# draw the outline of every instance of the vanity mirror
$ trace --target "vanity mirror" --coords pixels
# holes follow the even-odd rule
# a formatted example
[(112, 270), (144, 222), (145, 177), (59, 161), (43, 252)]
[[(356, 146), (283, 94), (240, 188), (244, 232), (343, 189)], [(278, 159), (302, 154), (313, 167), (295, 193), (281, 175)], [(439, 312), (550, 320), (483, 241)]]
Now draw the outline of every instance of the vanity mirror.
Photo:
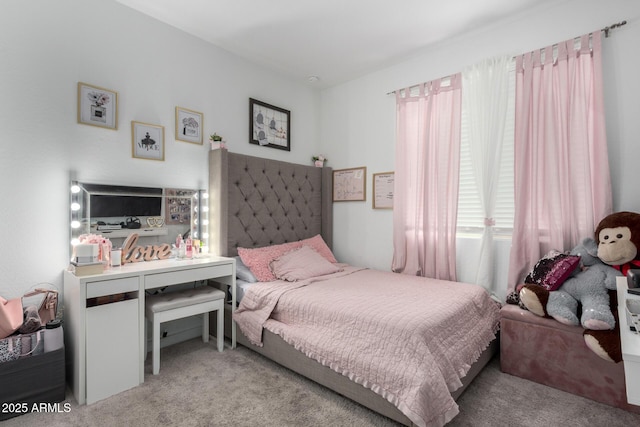
[(208, 209), (207, 194), (205, 190), (177, 189), (113, 185), (72, 181), (70, 193), (70, 252), (80, 236), (86, 234), (99, 234), (111, 241), (114, 247), (119, 247), (130, 234), (137, 233), (142, 241), (148, 244), (157, 243), (174, 243), (179, 234), (185, 237), (189, 235), (194, 239), (200, 240), (205, 251), (208, 249), (207, 214)]

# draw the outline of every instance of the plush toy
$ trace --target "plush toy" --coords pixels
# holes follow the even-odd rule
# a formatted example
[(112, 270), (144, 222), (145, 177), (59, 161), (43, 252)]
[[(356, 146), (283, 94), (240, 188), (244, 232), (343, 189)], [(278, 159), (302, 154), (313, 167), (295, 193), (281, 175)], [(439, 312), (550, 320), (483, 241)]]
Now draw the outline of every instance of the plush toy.
[(605, 263), (612, 266), (620, 271), (625, 276), (630, 268), (640, 268), (640, 214), (626, 211), (614, 213), (604, 218), (599, 224), (596, 230), (595, 235), (598, 245), (597, 256)]
[[(640, 214), (631, 212), (616, 212), (602, 219), (596, 228), (595, 235), (597, 246), (596, 254), (598, 259), (617, 271), (617, 275), (626, 275), (630, 268), (640, 268)], [(605, 280), (603, 287), (608, 289), (610, 311), (614, 317), (615, 323), (613, 329), (585, 329), (583, 333), (585, 344), (596, 354), (603, 359), (617, 363), (622, 360), (617, 304), (617, 294), (615, 283)], [(539, 286), (525, 285), (526, 292), (521, 291), (520, 298), (524, 297), (526, 302), (525, 306), (536, 314), (543, 316), (548, 313), (549, 299), (555, 300), (554, 292), (549, 292)], [(584, 273), (579, 273), (575, 278), (579, 277)], [(551, 309), (552, 314), (556, 309)]]
[[(625, 211), (612, 214), (602, 219), (597, 228), (595, 234), (598, 245), (597, 255), (605, 263), (620, 271), (625, 276), (630, 268), (640, 268), (640, 214)], [(604, 359), (619, 362), (622, 358), (617, 311), (617, 291), (613, 290), (609, 291), (612, 309), (616, 320), (616, 324), (614, 330), (585, 330), (584, 335), (585, 342), (590, 349)]]
[[(608, 289), (616, 289), (616, 278), (619, 274), (615, 269), (603, 263), (597, 256), (597, 245), (594, 239), (586, 238), (571, 251), (569, 255), (580, 256), (580, 265), (555, 291), (550, 291), (541, 286), (529, 284), (525, 285), (520, 292), (520, 300), (528, 310), (540, 316), (549, 316), (564, 324), (571, 325), (582, 325), (585, 329), (600, 330), (610, 330), (614, 328), (616, 323), (610, 305)], [(579, 318), (579, 303), (583, 307)]]

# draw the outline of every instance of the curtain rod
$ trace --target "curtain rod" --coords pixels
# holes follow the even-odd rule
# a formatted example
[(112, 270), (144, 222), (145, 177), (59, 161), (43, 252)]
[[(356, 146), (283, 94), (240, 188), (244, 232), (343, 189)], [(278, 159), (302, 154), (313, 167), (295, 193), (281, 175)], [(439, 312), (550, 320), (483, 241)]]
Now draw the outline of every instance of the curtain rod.
[(627, 22), (628, 21), (624, 20), (623, 21), (613, 24), (602, 29), (600, 30), (605, 33), (605, 37), (606, 39), (609, 35), (609, 31), (614, 29), (617, 28), (618, 28), (627, 24)]
[[(623, 21), (604, 27), (599, 31), (604, 32), (606, 38), (610, 37), (609, 36), (609, 32), (614, 29), (617, 28), (621, 27), (627, 24), (627, 20), (623, 20)], [(387, 93), (386, 95), (390, 95), (394, 94), (399, 90), (405, 89), (406, 88), (401, 88)], [(419, 85), (420, 84), (416, 84), (409, 86), (409, 88), (411, 88)], [(451, 76), (447, 76), (443, 78), (447, 78)]]

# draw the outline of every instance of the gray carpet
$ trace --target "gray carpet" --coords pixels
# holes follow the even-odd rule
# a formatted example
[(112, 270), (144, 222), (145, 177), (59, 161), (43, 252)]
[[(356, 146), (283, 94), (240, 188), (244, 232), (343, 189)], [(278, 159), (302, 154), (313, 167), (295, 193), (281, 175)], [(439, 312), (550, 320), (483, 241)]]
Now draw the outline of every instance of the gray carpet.
[[(25, 426), (225, 426), (397, 426), (398, 424), (309, 381), (242, 346), (234, 350), (227, 349), (222, 353), (216, 352), (214, 341), (204, 344), (198, 338), (162, 349), (160, 375), (151, 375), (150, 356), (145, 365), (145, 384), (89, 406), (78, 406), (69, 392), (65, 401), (71, 403), (68, 413), (32, 413), (1, 422), (0, 427)], [(518, 378), (501, 373), (498, 360), (494, 358), (459, 399), (460, 413), (448, 426), (545, 426), (640, 426), (640, 416)]]

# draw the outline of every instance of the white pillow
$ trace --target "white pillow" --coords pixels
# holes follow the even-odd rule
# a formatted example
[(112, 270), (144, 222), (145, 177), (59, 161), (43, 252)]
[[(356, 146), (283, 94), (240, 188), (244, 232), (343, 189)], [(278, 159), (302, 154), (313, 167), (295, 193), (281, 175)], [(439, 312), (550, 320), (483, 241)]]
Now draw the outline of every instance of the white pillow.
[(341, 268), (330, 262), (325, 258), (309, 246), (303, 246), (285, 254), (270, 262), (270, 268), (276, 278), (288, 281), (293, 281), (302, 280), (313, 277), (325, 275), (341, 271)]
[(237, 279), (245, 281), (249, 283), (254, 283), (258, 281), (257, 279), (246, 265), (241, 260), (240, 256), (236, 256), (236, 277)]

